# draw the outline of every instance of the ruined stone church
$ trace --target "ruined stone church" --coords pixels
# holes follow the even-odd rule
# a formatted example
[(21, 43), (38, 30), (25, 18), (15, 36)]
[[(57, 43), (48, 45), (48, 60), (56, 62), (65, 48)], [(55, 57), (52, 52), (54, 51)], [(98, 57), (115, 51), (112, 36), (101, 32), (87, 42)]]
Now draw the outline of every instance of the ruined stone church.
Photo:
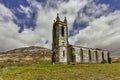
[(78, 46), (70, 45), (68, 41), (68, 31), (67, 20), (65, 16), (64, 21), (61, 21), (59, 17), (59, 14), (57, 14), (56, 22), (55, 20), (53, 24), (53, 29), (52, 33), (53, 37), (52, 50), (52, 63), (61, 63), (65, 64), (72, 63), (101, 63), (103, 61), (107, 61), (105, 62), (109, 63), (109, 60), (110, 56), (109, 51), (100, 49), (98, 48), (92, 48), (82, 47)]

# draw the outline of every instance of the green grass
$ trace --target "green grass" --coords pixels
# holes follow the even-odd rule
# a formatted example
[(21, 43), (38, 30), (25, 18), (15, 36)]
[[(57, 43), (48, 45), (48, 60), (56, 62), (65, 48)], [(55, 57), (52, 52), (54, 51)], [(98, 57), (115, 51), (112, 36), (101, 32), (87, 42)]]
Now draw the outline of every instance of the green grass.
[(77, 65), (70, 65), (54, 64), (56, 65), (48, 64), (37, 64), (21, 66), (12, 66), (0, 68), (0, 80), (120, 80), (120, 63), (115, 63), (117, 64), (85, 64), (79, 65), (81, 64)]

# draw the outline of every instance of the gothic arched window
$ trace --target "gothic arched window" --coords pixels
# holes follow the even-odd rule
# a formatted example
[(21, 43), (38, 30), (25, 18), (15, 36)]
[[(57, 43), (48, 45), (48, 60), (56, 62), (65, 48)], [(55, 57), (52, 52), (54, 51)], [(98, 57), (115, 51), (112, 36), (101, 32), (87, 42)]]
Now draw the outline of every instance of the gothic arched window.
[(64, 37), (64, 27), (62, 25), (61, 32), (62, 37)]

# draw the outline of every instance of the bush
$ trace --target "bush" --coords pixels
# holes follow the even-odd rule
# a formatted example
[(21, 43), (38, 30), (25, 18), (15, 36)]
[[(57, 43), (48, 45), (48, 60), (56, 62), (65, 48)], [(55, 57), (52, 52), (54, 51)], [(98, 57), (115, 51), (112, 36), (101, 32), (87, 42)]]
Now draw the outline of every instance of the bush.
[(103, 64), (108, 63), (106, 62), (108, 61), (104, 60), (100, 62)]

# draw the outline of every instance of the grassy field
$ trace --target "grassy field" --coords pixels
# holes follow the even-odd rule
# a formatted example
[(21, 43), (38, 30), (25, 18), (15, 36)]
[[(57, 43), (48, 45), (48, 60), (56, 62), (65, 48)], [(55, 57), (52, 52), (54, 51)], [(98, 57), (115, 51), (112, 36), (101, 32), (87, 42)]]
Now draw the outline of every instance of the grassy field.
[(48, 64), (37, 64), (21, 66), (12, 66), (0, 68), (0, 80), (120, 80), (120, 63), (115, 63), (117, 64), (84, 64), (74, 65), (70, 65), (54, 64), (56, 65)]

